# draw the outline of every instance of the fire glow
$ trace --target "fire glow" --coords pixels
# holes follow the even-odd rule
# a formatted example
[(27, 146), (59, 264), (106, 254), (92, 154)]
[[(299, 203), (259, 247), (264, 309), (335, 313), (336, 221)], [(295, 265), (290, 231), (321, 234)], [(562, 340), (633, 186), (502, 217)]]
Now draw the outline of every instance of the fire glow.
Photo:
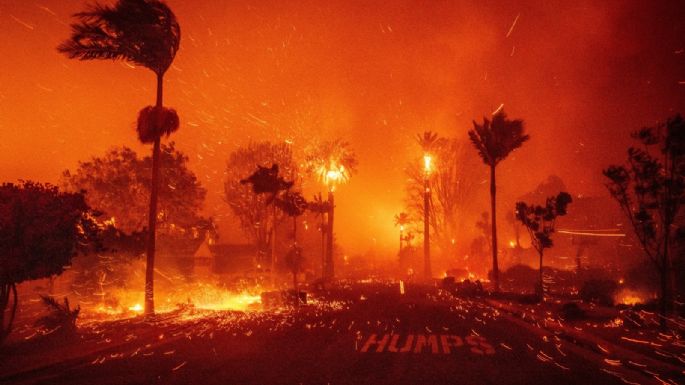
[[(157, 294), (158, 313), (166, 313), (186, 307), (191, 307), (195, 309), (215, 311), (239, 311), (244, 312), (261, 310), (261, 296), (250, 291), (234, 292), (209, 284), (197, 283), (188, 285), (171, 293), (166, 293), (162, 291)], [(107, 302), (96, 306), (84, 306), (85, 313), (99, 319), (102, 315), (114, 318), (125, 318), (143, 314), (144, 309), (142, 305), (144, 297), (144, 292), (140, 291), (116, 290), (109, 294)]]

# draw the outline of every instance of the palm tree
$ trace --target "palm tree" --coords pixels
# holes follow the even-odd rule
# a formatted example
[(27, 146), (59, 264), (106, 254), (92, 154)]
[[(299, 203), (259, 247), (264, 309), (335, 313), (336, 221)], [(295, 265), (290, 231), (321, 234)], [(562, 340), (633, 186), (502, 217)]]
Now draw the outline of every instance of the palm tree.
[(519, 119), (513, 120), (509, 120), (503, 110), (493, 114), (492, 122), (484, 117), (482, 126), (474, 121), (474, 129), (468, 132), (470, 139), (481, 157), (484, 163), (490, 167), (491, 220), (492, 232), (491, 237), (492, 243), (493, 273), (493, 279), (495, 291), (499, 291), (499, 275), (497, 255), (498, 251), (497, 246), (496, 219), (496, 166), (514, 150), (520, 147), (529, 139), (529, 135), (524, 133), (524, 128), (523, 121)]
[(180, 43), (180, 28), (174, 14), (166, 4), (158, 0), (119, 0), (113, 7), (99, 4), (91, 5), (86, 11), (75, 14), (79, 22), (71, 25), (72, 35), (58, 47), (58, 51), (73, 59), (86, 60), (104, 59), (123, 60), (148, 68), (155, 73), (157, 83), (156, 102), (155, 106), (145, 107), (139, 114), (137, 129), (140, 141), (144, 143), (153, 143), (152, 170), (152, 181), (149, 212), (145, 295), (145, 315), (154, 314), (154, 289), (153, 285), (158, 192), (159, 186), (160, 152), (160, 139), (163, 134), (168, 135), (177, 130), (179, 126), (178, 116), (174, 110), (163, 108), (163, 78), (174, 59)]
[[(276, 234), (277, 216), (276, 209), (282, 192), (287, 192), (294, 184), (294, 182), (285, 180), (279, 173), (279, 168), (278, 164), (272, 164), (271, 168), (263, 167), (258, 165), (256, 171), (247, 178), (240, 180), (240, 184), (251, 184), (254, 194), (268, 194), (265, 205), (272, 204), (271, 249), (271, 270), (272, 280), (275, 280), (276, 248)], [(292, 208), (295, 210), (300, 208)]]
[(431, 198), (429, 180), (432, 159), (434, 150), (443, 142), (436, 133), (430, 131), (426, 131), (422, 134), (417, 134), (416, 139), (423, 152), (424, 166), (424, 187), (423, 191), (424, 203), (424, 274), (425, 279), (430, 279), (432, 276), (430, 258), (430, 199)]
[(330, 212), (330, 205), (328, 201), (323, 200), (321, 193), (314, 196), (313, 200), (309, 201), (307, 205), (307, 209), (312, 212), (316, 215), (320, 217), (320, 222), (319, 229), (321, 233), (321, 262), (322, 280), (325, 279), (326, 271), (325, 273), (326, 265), (325, 260), (326, 256), (325, 249), (326, 251), (325, 243), (326, 239), (327, 227), (325, 224), (325, 218), (326, 214)]
[(405, 212), (399, 212), (401, 213), (395, 215), (394, 219), (395, 225), (400, 227), (400, 254), (402, 250), (402, 243), (404, 240), (403, 234), (405, 226), (411, 222), (410, 219), (409, 215)]
[(307, 168), (309, 172), (314, 172), (320, 181), (328, 187), (328, 202), (329, 206), (328, 217), (327, 242), (326, 249), (325, 277), (331, 280), (334, 276), (333, 245), (334, 237), (333, 229), (335, 204), (334, 201), (334, 195), (335, 187), (339, 184), (346, 183), (354, 172), (356, 171), (357, 159), (355, 154), (350, 147), (349, 143), (338, 138), (330, 141), (326, 141), (312, 146), (307, 150), (306, 158)]
[(276, 206), (285, 214), (293, 219), (293, 242), (297, 244), (297, 218), (303, 214), (308, 207), (308, 203), (301, 193), (299, 192), (286, 191), (282, 196), (275, 201)]

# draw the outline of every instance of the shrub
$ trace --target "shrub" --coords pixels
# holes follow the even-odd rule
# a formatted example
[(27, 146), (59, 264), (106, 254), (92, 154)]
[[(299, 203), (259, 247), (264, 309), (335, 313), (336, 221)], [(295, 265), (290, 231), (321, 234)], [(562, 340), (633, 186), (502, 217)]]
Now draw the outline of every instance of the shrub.
[(60, 329), (64, 332), (68, 333), (72, 333), (76, 331), (76, 321), (80, 312), (80, 305), (73, 309), (71, 308), (67, 297), (64, 297), (64, 301), (62, 305), (52, 297), (41, 295), (44, 305), (48, 308), (49, 314), (41, 318), (37, 321), (37, 325), (41, 326), (49, 330), (53, 330)]
[(614, 302), (614, 296), (617, 292), (618, 286), (617, 282), (612, 280), (608, 280), (592, 279), (594, 280), (589, 280), (584, 283), (579, 293), (580, 297), (583, 301), (597, 303), (606, 306), (613, 306)]
[(568, 302), (563, 305), (561, 309), (561, 313), (565, 319), (569, 320), (572, 319), (582, 319), (585, 315), (585, 313), (576, 302)]

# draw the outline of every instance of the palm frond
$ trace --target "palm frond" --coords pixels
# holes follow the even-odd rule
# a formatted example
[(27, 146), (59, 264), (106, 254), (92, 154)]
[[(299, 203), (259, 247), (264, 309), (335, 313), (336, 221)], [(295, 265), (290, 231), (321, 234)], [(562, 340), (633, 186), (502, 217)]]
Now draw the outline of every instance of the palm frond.
[(119, 0), (113, 7), (96, 4), (89, 6), (87, 10), (73, 15), (79, 22), (71, 25), (72, 33), (71, 37), (58, 46), (58, 51), (64, 53), (70, 58), (85, 60), (103, 59), (124, 60), (149, 68), (159, 75), (164, 74), (171, 64), (180, 45), (180, 27), (172, 11), (160, 0)]
[(140, 142), (148, 144), (153, 143), (163, 135), (168, 136), (179, 129), (179, 118), (177, 112), (172, 108), (148, 106), (139, 111), (136, 128)]
[(519, 119), (511, 120), (507, 119), (506, 113), (502, 110), (493, 116), (492, 122), (485, 117), (482, 125), (474, 121), (474, 129), (469, 132), (469, 137), (474, 146), (483, 160), (487, 165), (494, 166), (507, 157), (511, 152), (520, 147), (530, 138), (524, 131), (524, 125), (523, 121)]
[(421, 134), (417, 134), (416, 139), (417, 142), (424, 152), (432, 152), (435, 148), (441, 141), (437, 133), (430, 131), (426, 131)]

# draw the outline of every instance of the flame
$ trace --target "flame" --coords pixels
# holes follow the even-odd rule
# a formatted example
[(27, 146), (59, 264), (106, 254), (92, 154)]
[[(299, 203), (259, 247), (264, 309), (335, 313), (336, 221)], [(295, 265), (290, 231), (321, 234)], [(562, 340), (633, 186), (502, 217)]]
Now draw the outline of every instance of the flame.
[(332, 160), (328, 166), (322, 166), (318, 169), (317, 173), (321, 181), (329, 187), (330, 191), (334, 191), (336, 186), (340, 184), (346, 183), (349, 178), (349, 172), (344, 166), (333, 161)]
[[(212, 284), (204, 283), (185, 284), (173, 292), (158, 291), (155, 295), (156, 299), (155, 310), (158, 314), (177, 310), (181, 307), (189, 305), (196, 309), (219, 311), (224, 310), (247, 311), (256, 310), (261, 303), (261, 295), (247, 291), (237, 292), (227, 290)], [(144, 297), (144, 291), (122, 290), (108, 293), (108, 304), (101, 304), (94, 307), (84, 306), (84, 312), (85, 316), (91, 315), (97, 318), (123, 318), (144, 313), (144, 308), (141, 304)], [(254, 288), (256, 292), (260, 288)]]
[(424, 171), (427, 173), (425, 174), (430, 174), (432, 165), (432, 156), (429, 154), (425, 154), (423, 158), (424, 160)]
[(638, 304), (644, 303), (646, 296), (634, 290), (624, 289), (617, 294), (615, 299), (618, 303), (632, 306)]

